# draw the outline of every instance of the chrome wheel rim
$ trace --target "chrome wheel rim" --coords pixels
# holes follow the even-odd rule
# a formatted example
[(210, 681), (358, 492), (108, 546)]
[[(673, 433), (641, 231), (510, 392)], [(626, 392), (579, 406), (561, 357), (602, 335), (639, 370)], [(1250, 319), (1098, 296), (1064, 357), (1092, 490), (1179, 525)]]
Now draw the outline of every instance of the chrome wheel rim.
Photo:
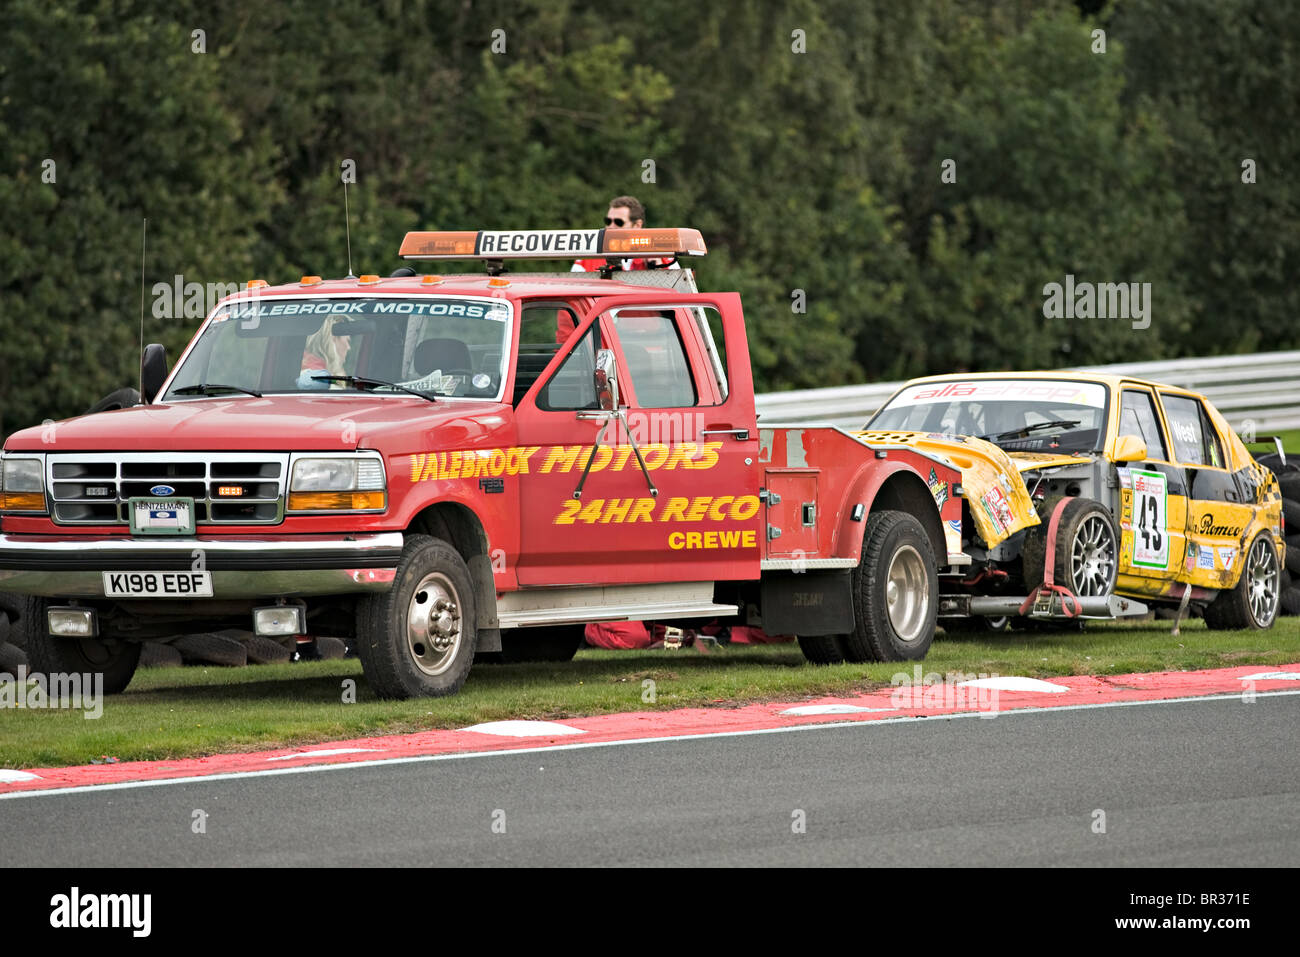
[(928, 575), (923, 561), (916, 549), (906, 544), (896, 552), (891, 560), (886, 579), (886, 600), (890, 623), (898, 637), (906, 643), (922, 639), (930, 602)]
[(1252, 616), (1259, 626), (1268, 628), (1276, 615), (1280, 597), (1280, 578), (1276, 552), (1269, 540), (1263, 536), (1257, 538), (1250, 551), (1246, 568), (1248, 595)]
[(1079, 596), (1105, 596), (1110, 594), (1116, 570), (1116, 547), (1115, 536), (1109, 523), (1101, 515), (1093, 514), (1082, 522), (1075, 536), (1071, 550), (1071, 573), (1074, 593)]
[(427, 675), (436, 676), (449, 669), (454, 661), (461, 642), (462, 634), (459, 597), (454, 586), (443, 573), (432, 573), (423, 578), (413, 592), (408, 606), (407, 627), (408, 650), (416, 666)]

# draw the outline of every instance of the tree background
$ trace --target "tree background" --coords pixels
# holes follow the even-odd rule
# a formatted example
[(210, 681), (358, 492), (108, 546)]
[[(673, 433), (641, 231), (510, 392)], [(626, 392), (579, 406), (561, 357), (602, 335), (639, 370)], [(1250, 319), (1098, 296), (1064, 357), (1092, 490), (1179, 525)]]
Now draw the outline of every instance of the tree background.
[[(759, 390), (836, 385), (956, 370), (1000, 370), (1300, 347), (1296, 269), (1300, 248), (1300, 25), (1288, 4), (1267, 0), (907, 0), (599, 4), (574, 0), (393, 0), (173, 2), (5, 0), (0, 62), (0, 433), (78, 412), (138, 376), (141, 218), (150, 219), (145, 282), (221, 283), (346, 274), (340, 163), (354, 160), (358, 183), (349, 189), (355, 271), (390, 273), (405, 230), (594, 226), (613, 194), (639, 195), (654, 225), (691, 225), (703, 230), (711, 254), (695, 263), (702, 288), (743, 294)], [(1070, 273), (1079, 281), (1152, 283), (1152, 325), (1139, 331), (1125, 321), (1044, 319), (1043, 286)], [(147, 296), (146, 337), (178, 355), (198, 321), (155, 318)], [(1255, 161), (1257, 182), (1242, 183), (1245, 159)], [(806, 296), (806, 313), (791, 311), (796, 289)], [(642, 181), (645, 160), (654, 160), (655, 182)], [(940, 179), (949, 159), (957, 180)]]

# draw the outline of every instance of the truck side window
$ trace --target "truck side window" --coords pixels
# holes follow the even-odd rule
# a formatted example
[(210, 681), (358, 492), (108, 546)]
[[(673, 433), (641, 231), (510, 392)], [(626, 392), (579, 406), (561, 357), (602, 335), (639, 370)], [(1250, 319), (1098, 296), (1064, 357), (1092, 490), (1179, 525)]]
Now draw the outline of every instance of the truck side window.
[(707, 374), (712, 375), (720, 402), (726, 402), (730, 391), (727, 373), (725, 336), (721, 316), (715, 308), (707, 306), (677, 310), (679, 323), (693, 324), (697, 327), (706, 354)]
[[(594, 383), (595, 359), (597, 351), (601, 348), (599, 336), (599, 323), (595, 321), (537, 395), (537, 408), (547, 411), (594, 409), (599, 408)], [(520, 395), (517, 385), (515, 394)]]
[(1124, 390), (1122, 394), (1119, 428), (1119, 435), (1131, 434), (1140, 436), (1147, 445), (1148, 459), (1163, 461), (1169, 461), (1151, 394), (1138, 390)]
[(699, 399), (672, 311), (658, 312), (637, 309), (617, 311), (614, 315), (614, 321), (637, 402), (643, 408), (694, 407)]
[(571, 308), (551, 303), (524, 306), (521, 319), (519, 351), (513, 399), (513, 404), (517, 406), (551, 361), (573, 334), (578, 325), (578, 318)]

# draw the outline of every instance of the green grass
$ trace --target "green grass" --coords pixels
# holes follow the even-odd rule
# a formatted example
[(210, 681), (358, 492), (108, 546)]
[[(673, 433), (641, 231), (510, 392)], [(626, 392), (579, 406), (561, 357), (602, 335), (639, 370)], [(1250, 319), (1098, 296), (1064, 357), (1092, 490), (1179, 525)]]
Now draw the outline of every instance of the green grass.
[[(1300, 460), (1300, 430), (1289, 430), (1285, 431), (1273, 430), (1267, 434), (1281, 436), (1283, 447), (1287, 452), (1287, 458), (1289, 463), (1293, 454)], [(1246, 446), (1256, 457), (1276, 450), (1272, 441), (1251, 443)]]
[[(912, 674), (912, 664), (813, 666), (806, 663), (796, 645), (723, 647), (707, 655), (693, 649), (618, 652), (584, 649), (573, 662), (560, 665), (477, 666), (457, 697), (399, 702), (378, 701), (372, 696), (355, 660), (230, 668), (153, 669), (140, 671), (125, 694), (104, 700), (102, 717), (88, 721), (81, 711), (16, 709), (0, 712), (0, 767), (15, 768), (85, 764), (105, 754), (124, 760), (168, 759), (438, 728), (457, 728), (483, 721), (511, 718), (558, 719), (604, 713), (699, 706), (721, 707), (766, 700), (797, 700), (822, 695), (862, 692), (886, 686), (897, 672)], [(1168, 622), (1091, 625), (1082, 633), (1034, 632), (972, 636), (939, 636), (923, 666), (925, 672), (997, 673), (1047, 677), (1084, 673), (1109, 674), (1252, 664), (1277, 665), (1300, 661), (1300, 619), (1290, 618), (1266, 632), (1208, 632), (1199, 620), (1186, 624), (1180, 637), (1170, 636)], [(653, 705), (642, 702), (643, 680), (654, 679), (657, 698)], [(343, 704), (343, 682), (355, 678), (357, 703)]]

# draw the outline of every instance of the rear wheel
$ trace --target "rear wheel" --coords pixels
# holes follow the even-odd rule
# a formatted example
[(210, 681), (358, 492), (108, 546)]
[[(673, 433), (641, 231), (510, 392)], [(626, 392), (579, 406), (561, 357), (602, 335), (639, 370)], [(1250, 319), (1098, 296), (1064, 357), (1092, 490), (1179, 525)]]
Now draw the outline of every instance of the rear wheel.
[(129, 685), (137, 667), (141, 650), (140, 642), (107, 639), (59, 637), (49, 634), (46, 613), (50, 603), (45, 598), (27, 597), (20, 619), (32, 673), (45, 675), (48, 680), (57, 675), (85, 674), (102, 675), (104, 694), (119, 694)]
[(1239, 581), (1233, 589), (1221, 592), (1205, 609), (1204, 618), (1208, 628), (1219, 630), (1262, 629), (1270, 627), (1276, 619), (1281, 598), (1281, 571), (1273, 541), (1267, 533), (1261, 533), (1254, 540), (1249, 548)]
[(855, 630), (841, 638), (846, 659), (855, 662), (917, 660), (925, 657), (934, 636), (937, 618), (938, 580), (933, 548), (921, 523), (912, 515), (898, 511), (882, 511), (871, 515), (866, 525), (861, 559), (852, 576)]
[(545, 662), (564, 662), (572, 660), (584, 640), (585, 624), (504, 630), (501, 637), (502, 645), (500, 661), (504, 663)]
[(825, 665), (842, 663), (846, 661), (846, 656), (844, 648), (844, 637), (837, 635), (828, 635), (824, 636), (798, 636), (798, 642), (806, 659), (813, 664)]
[(380, 698), (398, 699), (455, 694), (463, 685), (472, 665), (477, 644), (476, 600), (468, 567), (456, 549), (441, 539), (410, 533), (406, 540), (392, 589), (384, 594), (370, 596), (359, 602), (357, 614), (357, 648), (367, 680)]

